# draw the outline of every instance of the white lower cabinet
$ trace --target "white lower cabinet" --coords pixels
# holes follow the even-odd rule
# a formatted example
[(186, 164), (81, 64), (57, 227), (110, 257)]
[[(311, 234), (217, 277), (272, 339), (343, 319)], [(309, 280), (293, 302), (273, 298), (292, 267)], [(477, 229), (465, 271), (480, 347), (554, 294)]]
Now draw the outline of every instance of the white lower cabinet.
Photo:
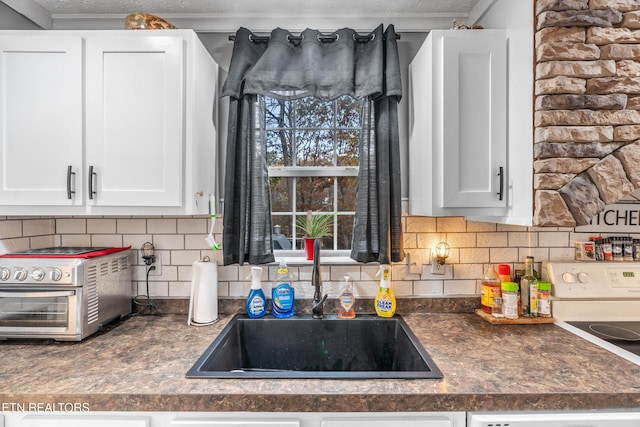
[(16, 413), (7, 413), (5, 427), (85, 427), (89, 426), (94, 427), (151, 427), (150, 416), (141, 414), (105, 413), (92, 414), (88, 413), (79, 414), (75, 413), (62, 414), (56, 413), (43, 414), (39, 413), (32, 414)]
[(87, 426), (98, 427), (464, 427), (466, 422), (466, 412), (380, 413), (264, 413), (230, 412), (213, 413), (209, 412), (141, 412), (123, 413), (113, 412), (63, 413), (34, 413), (6, 412), (4, 426), (0, 414), (0, 427), (83, 427)]

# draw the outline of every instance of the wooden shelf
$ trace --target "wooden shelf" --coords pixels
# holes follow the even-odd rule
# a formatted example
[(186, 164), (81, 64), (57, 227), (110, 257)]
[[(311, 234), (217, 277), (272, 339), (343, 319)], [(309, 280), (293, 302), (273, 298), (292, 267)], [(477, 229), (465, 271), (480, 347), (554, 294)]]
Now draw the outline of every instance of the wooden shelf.
[(539, 324), (547, 324), (554, 323), (554, 317), (547, 318), (543, 317), (524, 318), (513, 319), (499, 318), (495, 317), (490, 314), (486, 313), (480, 309), (476, 309), (475, 312), (477, 314), (485, 320), (493, 324), (511, 324), (516, 325)]

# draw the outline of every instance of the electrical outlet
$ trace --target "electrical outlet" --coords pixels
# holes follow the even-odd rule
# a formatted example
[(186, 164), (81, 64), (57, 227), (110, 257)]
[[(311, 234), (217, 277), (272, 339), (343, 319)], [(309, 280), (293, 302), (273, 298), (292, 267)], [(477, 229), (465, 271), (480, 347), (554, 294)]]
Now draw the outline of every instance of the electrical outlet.
[(162, 258), (160, 253), (156, 253), (155, 256), (155, 262), (151, 265), (155, 266), (155, 269), (151, 270), (149, 273), (150, 276), (161, 276), (162, 274)]
[(438, 262), (435, 257), (432, 259), (431, 268), (431, 274), (436, 275), (444, 275), (445, 273), (446, 265)]

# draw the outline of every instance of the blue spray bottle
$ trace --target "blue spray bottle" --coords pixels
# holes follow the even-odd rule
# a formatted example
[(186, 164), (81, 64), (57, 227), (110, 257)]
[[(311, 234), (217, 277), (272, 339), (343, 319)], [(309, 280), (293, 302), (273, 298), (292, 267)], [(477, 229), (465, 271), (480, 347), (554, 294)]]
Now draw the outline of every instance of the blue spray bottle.
[(261, 286), (261, 281), (262, 267), (252, 267), (251, 272), (252, 278), (251, 289), (247, 298), (246, 305), (246, 309), (247, 313), (250, 318), (259, 318), (266, 315), (267, 300)]

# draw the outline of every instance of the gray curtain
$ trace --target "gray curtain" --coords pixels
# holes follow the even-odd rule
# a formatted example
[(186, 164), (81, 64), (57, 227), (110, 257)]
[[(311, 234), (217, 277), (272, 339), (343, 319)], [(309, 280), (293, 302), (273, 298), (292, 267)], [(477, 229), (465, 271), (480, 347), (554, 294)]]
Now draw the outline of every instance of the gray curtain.
[(365, 126), (360, 146), (360, 167), (351, 258), (358, 261), (387, 263), (404, 259), (401, 223), (400, 167), (397, 104), (402, 94), (396, 35), (392, 25), (385, 30), (381, 24), (365, 40), (352, 29), (343, 28), (328, 36), (308, 28), (298, 36), (279, 28), (273, 30), (268, 38), (259, 37), (242, 27), (237, 32), (228, 76), (221, 95), (230, 97), (230, 107), (226, 164), (223, 244), (225, 265), (246, 262), (254, 265), (274, 261), (271, 233), (270, 201), (266, 161), (266, 149), (255, 95), (287, 99), (314, 96), (323, 100), (331, 100), (343, 95), (367, 99), (363, 122)]

